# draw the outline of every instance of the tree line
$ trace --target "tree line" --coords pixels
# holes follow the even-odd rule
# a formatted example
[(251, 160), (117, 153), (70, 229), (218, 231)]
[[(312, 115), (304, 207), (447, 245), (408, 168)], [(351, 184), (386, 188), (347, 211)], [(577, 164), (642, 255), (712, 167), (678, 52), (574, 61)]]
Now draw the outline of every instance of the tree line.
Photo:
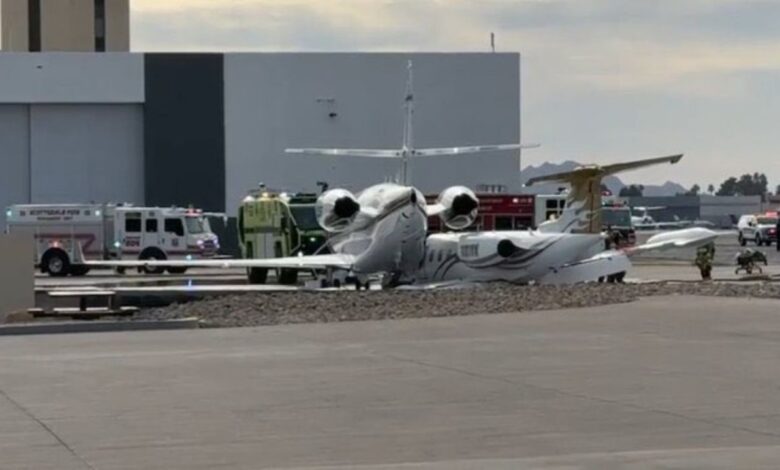
[[(713, 184), (709, 184), (707, 188), (707, 194), (713, 194), (717, 196), (760, 196), (763, 198), (769, 193), (768, 180), (765, 174), (756, 172), (752, 174), (746, 173), (738, 178), (733, 176), (728, 178), (722, 182), (717, 190)], [(622, 197), (634, 197), (643, 196), (644, 186), (640, 184), (632, 184), (622, 188), (618, 195)], [(677, 195), (696, 196), (702, 194), (702, 189), (698, 184), (694, 184), (691, 188), (684, 192)], [(775, 194), (780, 194), (780, 185), (775, 189)]]

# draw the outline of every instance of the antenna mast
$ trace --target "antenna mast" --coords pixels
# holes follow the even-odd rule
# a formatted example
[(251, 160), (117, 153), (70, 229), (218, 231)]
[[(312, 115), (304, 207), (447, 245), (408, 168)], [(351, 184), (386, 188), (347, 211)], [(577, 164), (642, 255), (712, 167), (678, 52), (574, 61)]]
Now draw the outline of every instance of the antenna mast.
[(403, 146), (401, 152), (401, 167), (400, 184), (406, 185), (410, 184), (409, 159), (414, 153), (413, 140), (413, 126), (414, 104), (413, 79), (413, 65), (411, 59), (407, 65), (408, 75), (404, 102), (405, 118), (403, 136)]

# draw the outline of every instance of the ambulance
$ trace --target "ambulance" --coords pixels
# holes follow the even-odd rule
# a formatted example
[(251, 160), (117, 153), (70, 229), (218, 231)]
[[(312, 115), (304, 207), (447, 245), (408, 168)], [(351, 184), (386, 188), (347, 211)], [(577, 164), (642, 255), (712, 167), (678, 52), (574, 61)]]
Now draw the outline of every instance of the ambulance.
[[(77, 264), (79, 248), (86, 260), (145, 260), (174, 260), (207, 258), (214, 257), (219, 249), (218, 237), (212, 232), (205, 214), (199, 210), (176, 207), (138, 207), (126, 204), (49, 204), (45, 205), (13, 205), (6, 210), (7, 233), (27, 233), (33, 235), (35, 242), (35, 264), (42, 272), (54, 277), (86, 275), (89, 270), (86, 266)], [(159, 274), (166, 270), (171, 273), (183, 273), (187, 268), (144, 268), (144, 273)]]

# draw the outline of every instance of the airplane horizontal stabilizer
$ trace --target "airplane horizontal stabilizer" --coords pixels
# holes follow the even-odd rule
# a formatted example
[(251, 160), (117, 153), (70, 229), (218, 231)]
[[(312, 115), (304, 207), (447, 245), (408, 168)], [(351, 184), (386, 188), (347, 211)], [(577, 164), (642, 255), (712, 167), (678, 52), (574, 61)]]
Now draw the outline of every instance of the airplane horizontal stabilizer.
[(415, 149), (412, 154), (415, 156), (429, 156), (452, 155), (478, 153), (513, 150), (526, 149), (539, 147), (539, 144), (500, 144), (496, 145), (490, 145), (468, 146), (456, 147)]
[(333, 148), (329, 149), (323, 148), (289, 148), (284, 151), (289, 154), (309, 155), (332, 156), (347, 156), (362, 157), (385, 158), (398, 158), (401, 154), (399, 150), (383, 149), (341, 149)]

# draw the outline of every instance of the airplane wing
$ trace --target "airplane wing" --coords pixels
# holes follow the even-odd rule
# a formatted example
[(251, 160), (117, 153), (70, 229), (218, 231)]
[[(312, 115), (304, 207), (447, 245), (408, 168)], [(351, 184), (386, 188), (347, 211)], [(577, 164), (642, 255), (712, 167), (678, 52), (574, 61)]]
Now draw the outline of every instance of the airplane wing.
[(438, 148), (415, 149), (413, 153), (414, 156), (427, 156), (450, 155), (478, 153), (497, 151), (537, 148), (541, 144), (503, 144), (499, 145), (491, 145), (469, 146), (458, 147)]
[(111, 260), (99, 261), (85, 260), (80, 263), (93, 268), (123, 268), (156, 267), (207, 268), (220, 268), (224, 269), (235, 268), (265, 268), (272, 269), (279, 268), (305, 270), (313, 270), (333, 268), (337, 269), (350, 270), (354, 263), (355, 257), (351, 255), (337, 254), (329, 254), (325, 255), (318, 255), (260, 259), (204, 259), (182, 260)]
[(395, 158), (400, 156), (400, 150), (380, 149), (342, 149), (332, 148), (328, 149), (324, 148), (289, 148), (284, 151), (289, 154), (309, 155), (332, 156), (351, 156), (362, 157), (385, 158)]
[(553, 268), (548, 273), (537, 281), (541, 284), (570, 284), (589, 281), (630, 270), (631, 264), (627, 255), (620, 251), (610, 250), (598, 254), (590, 258)]
[(647, 159), (601, 166), (597, 165), (590, 165), (578, 168), (571, 171), (562, 172), (531, 178), (524, 185), (529, 186), (541, 182), (569, 182), (576, 181), (582, 178), (604, 176), (624, 171), (637, 169), (662, 163), (676, 164), (683, 156), (683, 154), (669, 156)]
[(666, 232), (655, 235), (647, 240), (645, 244), (627, 248), (622, 251), (629, 255), (649, 251), (661, 251), (666, 249), (692, 247), (696, 248), (715, 241), (719, 234), (711, 230), (704, 228), (695, 227), (691, 228)]
[(629, 170), (637, 169), (653, 165), (664, 163), (677, 164), (682, 158), (684, 154), (678, 154), (669, 156), (647, 159), (630, 162), (605, 165), (601, 167), (602, 171), (606, 174), (612, 174)]

